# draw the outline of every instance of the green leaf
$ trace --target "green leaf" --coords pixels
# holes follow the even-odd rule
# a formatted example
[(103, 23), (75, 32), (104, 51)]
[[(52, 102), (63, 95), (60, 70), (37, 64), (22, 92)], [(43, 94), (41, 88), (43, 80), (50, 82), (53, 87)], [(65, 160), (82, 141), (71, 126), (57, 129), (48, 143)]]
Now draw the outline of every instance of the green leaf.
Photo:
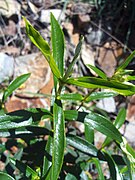
[[(115, 121), (114, 122), (115, 127), (118, 129), (122, 126), (125, 120), (126, 116), (126, 112), (125, 108), (121, 108), (117, 116)], [(108, 145), (108, 143), (109, 145), (112, 140), (111, 138), (107, 137), (102, 145), (102, 148)]]
[(30, 73), (26, 74), (24, 74), (18, 77), (13, 81), (11, 83), (4, 92), (2, 99), (2, 102), (5, 102), (6, 100), (13, 92), (15, 90), (19, 87), (30, 77)]
[(135, 180), (133, 178), (134, 174), (132, 174), (131, 165), (131, 163), (126, 154), (124, 154), (124, 160), (127, 166), (126, 165), (127, 169), (127, 172), (129, 176), (129, 179), (131, 180)]
[(67, 139), (67, 144), (68, 144), (73, 147), (79, 150), (80, 151), (85, 153), (93, 157), (97, 157), (98, 153), (98, 149), (96, 149), (96, 147), (92, 144), (85, 140), (79, 137), (72, 135), (68, 135), (66, 139)]
[(131, 56), (128, 56), (126, 60), (116, 69), (116, 72), (120, 71), (126, 68), (133, 58), (134, 58), (135, 54), (135, 50), (129, 55)]
[(39, 122), (40, 121), (42, 117), (47, 118), (52, 118), (52, 117), (51, 113), (47, 110), (40, 108), (42, 109), (36, 108), (32, 108), (34, 109), (20, 110), (16, 111), (6, 114), (0, 116), (0, 131), (3, 131), (4, 130), (17, 128), (24, 127), (34, 124), (35, 122)]
[[(74, 120), (85, 123), (90, 125), (91, 128), (95, 129), (100, 132), (104, 134), (108, 137), (110, 137), (115, 140), (119, 142), (120, 144), (123, 140), (122, 141), (122, 137), (120, 133), (117, 129), (112, 123), (112, 122), (105, 117), (96, 113), (92, 112), (89, 113), (85, 112), (81, 112), (73, 110), (69, 110), (71, 111), (65, 111), (65, 116), (67, 120)], [(67, 117), (70, 116), (69, 118)], [(70, 115), (71, 113), (71, 117)]]
[(124, 122), (126, 118), (126, 112), (125, 108), (121, 108), (117, 116), (115, 121), (114, 122), (115, 127), (119, 129), (124, 123)]
[(102, 170), (101, 164), (99, 160), (95, 158), (92, 158), (92, 160), (96, 166), (98, 174), (99, 179), (104, 180), (105, 180)]
[(90, 124), (85, 123), (84, 126), (85, 124), (85, 138), (89, 143), (93, 143), (94, 141), (94, 131), (93, 126), (92, 128)]
[(0, 173), (0, 180), (15, 180), (13, 177), (5, 173), (1, 172)]
[(67, 84), (71, 84), (79, 86), (86, 88), (93, 88), (91, 89), (100, 88), (113, 90), (119, 93), (119, 94), (126, 95), (131, 95), (135, 94), (135, 85), (127, 84), (122, 83), (114, 80), (105, 80), (100, 78), (90, 77), (80, 77), (76, 78), (69, 78), (66, 82)]
[(35, 126), (27, 125), (25, 126), (25, 125), (23, 126), (19, 127), (21, 126), (14, 127), (10, 129), (11, 128), (7, 129), (4, 129), (0, 130), (0, 137), (16, 138), (23, 138), (21, 139), (26, 138), (35, 137), (41, 135), (49, 135), (52, 133), (49, 130), (43, 127)]
[(115, 140), (119, 142), (120, 144), (123, 141), (122, 138), (121, 134), (119, 132), (116, 128), (112, 123), (112, 122), (105, 117), (96, 113), (90, 112), (89, 114), (85, 116), (84, 121), (84, 122), (89, 124), (95, 129), (100, 132), (104, 134), (108, 137), (110, 137)]
[(51, 177), (52, 173), (51, 175), (52, 169), (52, 165), (51, 165), (48, 170), (46, 174), (44, 174), (46, 175), (42, 177), (41, 180), (48, 180), (52, 179), (52, 175)]
[(79, 101), (83, 100), (83, 96), (81, 94), (77, 93), (71, 93), (67, 94), (62, 94), (60, 95), (60, 99), (64, 100), (77, 101), (78, 100)]
[(52, 45), (53, 53), (53, 57), (56, 63), (61, 74), (61, 76), (63, 76), (64, 66), (64, 61), (63, 63), (64, 55), (64, 36), (62, 31), (60, 27), (60, 26), (55, 18), (51, 12), (51, 31)]
[(22, 174), (23, 172), (23, 175), (33, 180), (39, 180), (40, 179), (37, 173), (38, 172), (36, 172), (28, 166), (20, 161), (18, 160), (13, 159), (15, 158), (10, 158), (10, 162), (17, 168), (19, 169)]
[(79, 42), (75, 50), (75, 54), (73, 59), (68, 68), (64, 76), (63, 81), (67, 81), (65, 80), (71, 75), (73, 68), (73, 67), (77, 61), (77, 59), (80, 53), (83, 41), (83, 39), (85, 38), (81, 37)]
[(64, 113), (65, 119), (68, 120), (73, 120), (71, 121), (76, 120), (77, 120), (78, 116), (78, 112), (75, 110), (65, 110)]
[(131, 146), (129, 146), (125, 138), (123, 138), (123, 141), (120, 145), (121, 148), (123, 152), (127, 158), (126, 162), (129, 170), (130, 171), (132, 172), (129, 174), (135, 174), (135, 153)]
[(99, 76), (103, 79), (107, 80), (107, 77), (105, 73), (96, 67), (89, 64), (86, 65), (91, 69)]
[(47, 176), (50, 166), (51, 168), (52, 162), (52, 156), (53, 142), (53, 138), (50, 136), (49, 135), (45, 149), (45, 154), (43, 162), (43, 170), (42, 177), (43, 177)]
[(122, 175), (119, 171), (118, 167), (110, 154), (109, 156), (109, 152), (108, 154), (104, 149), (104, 153), (106, 160), (107, 160), (110, 171), (110, 175), (112, 180), (123, 180)]
[(52, 71), (55, 76), (59, 79), (61, 76), (60, 72), (53, 58), (51, 53), (50, 46), (48, 44), (43, 38), (40, 34), (30, 23), (25, 17), (23, 17), (26, 25), (26, 32), (32, 43), (42, 52), (49, 64)]
[(0, 130), (4, 130), (17, 128), (27, 126), (32, 124), (32, 119), (31, 117), (27, 119), (27, 116), (26, 118), (24, 117), (26, 119), (23, 119), (23, 117), (16, 116), (4, 115), (2, 116), (0, 116)]
[(118, 93), (112, 92), (94, 92), (89, 96), (87, 97), (86, 102), (87, 102), (95, 100), (99, 100), (104, 98), (113, 97), (118, 95)]
[(34, 44), (37, 46), (44, 55), (48, 61), (50, 60), (51, 50), (50, 51), (50, 46), (48, 44), (43, 38), (40, 34), (30, 23), (25, 17), (22, 18), (24, 19), (26, 26), (26, 32), (28, 36), (33, 43)]
[(66, 176), (65, 180), (77, 180), (77, 178), (73, 175), (69, 173), (66, 175)]
[(53, 150), (52, 155), (52, 180), (54, 180), (58, 179), (61, 169), (63, 162), (65, 146), (65, 129), (64, 114), (61, 101), (56, 99), (54, 103), (53, 110), (53, 118), (54, 134)]
[(132, 76), (128, 75), (125, 79), (126, 81), (130, 81), (135, 80), (135, 76)]
[(74, 62), (78, 57), (80, 53), (82, 46), (83, 41), (84, 39), (82, 35), (80, 39), (80, 40), (75, 50), (75, 54), (73, 60), (74, 64), (77, 62)]

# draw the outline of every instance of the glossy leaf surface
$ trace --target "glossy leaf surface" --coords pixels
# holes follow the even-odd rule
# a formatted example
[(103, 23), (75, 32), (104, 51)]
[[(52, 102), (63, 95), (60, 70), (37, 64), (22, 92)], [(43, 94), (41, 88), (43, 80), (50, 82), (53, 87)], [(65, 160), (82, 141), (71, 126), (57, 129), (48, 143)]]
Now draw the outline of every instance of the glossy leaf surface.
[(18, 77), (14, 80), (13, 79), (13, 83), (12, 81), (11, 83), (4, 92), (2, 99), (3, 102), (6, 101), (6, 100), (13, 92), (15, 90), (21, 86), (30, 76), (30, 73), (26, 74), (24, 74)]
[(123, 180), (122, 174), (120, 173), (118, 167), (114, 161), (111, 155), (108, 155), (110, 154), (104, 151), (104, 153), (106, 160), (107, 160), (110, 171), (110, 173), (112, 180), (119, 180), (117, 179), (122, 180)]
[(77, 59), (80, 53), (82, 45), (83, 39), (83, 38), (82, 36), (75, 50), (75, 54), (73, 59), (68, 68), (64, 76), (63, 80), (65, 81), (72, 73), (73, 68), (75, 64), (77, 61)]
[(60, 99), (65, 100), (76, 101), (76, 100), (80, 101), (83, 100), (83, 96), (81, 94), (77, 93), (71, 93), (67, 94), (62, 94), (60, 95)]
[(10, 158), (10, 162), (15, 165), (15, 167), (19, 169), (21, 173), (25, 174), (23, 175), (31, 179), (35, 180), (39, 180), (40, 179), (37, 173), (38, 172), (36, 172), (28, 166), (20, 161), (18, 160), (13, 159), (15, 158)]
[(94, 145), (83, 139), (77, 136), (71, 135), (67, 137), (67, 144), (68, 144), (73, 147), (81, 151), (82, 152), (83, 152), (89, 155), (94, 157), (94, 156), (96, 157), (98, 153), (98, 151)]
[(49, 130), (43, 127), (28, 125), (24, 125), (26, 124), (22, 125), (21, 128), (19, 125), (16, 127), (11, 128), (11, 127), (8, 129), (3, 129), (1, 130), (0, 128), (0, 137), (16, 138), (25, 138), (23, 137), (27, 138), (25, 137), (29, 138), (32, 137), (30, 138), (35, 137), (41, 135), (49, 135), (52, 133)]
[(53, 57), (56, 63), (61, 74), (61, 76), (63, 76), (64, 66), (64, 60), (63, 62), (64, 56), (64, 36), (59, 24), (58, 23), (54, 16), (53, 15), (52, 13), (51, 15), (51, 37), (52, 43)]
[(127, 164), (130, 174), (130, 176), (133, 176), (131, 174), (135, 174), (135, 152), (132, 148), (127, 142), (125, 138), (123, 138), (123, 141), (120, 145), (121, 148), (123, 152), (124, 155), (125, 153), (125, 160)]
[(96, 158), (92, 158), (92, 160), (96, 166), (98, 174), (99, 179), (104, 180), (105, 180), (102, 169), (100, 161)]
[(85, 129), (85, 138), (89, 143), (93, 143), (94, 141), (94, 131), (93, 127), (89, 124), (88, 123), (84, 123)]
[(94, 92), (89, 96), (87, 97), (86, 102), (87, 102), (95, 100), (99, 100), (104, 98), (113, 97), (118, 95), (118, 93), (112, 92)]
[(0, 172), (0, 180), (16, 180), (14, 178), (7, 174), (3, 172)]
[(125, 69), (132, 60), (134, 58), (135, 54), (135, 49), (127, 58), (117, 69), (116, 72), (121, 71), (119, 70)]
[(84, 122), (89, 124), (95, 129), (100, 132), (104, 134), (108, 137), (110, 137), (115, 140), (119, 142), (120, 144), (123, 141), (122, 138), (121, 134), (119, 132), (113, 124), (105, 117), (96, 113), (91, 112), (84, 118)]
[(77, 120), (78, 116), (78, 112), (75, 110), (66, 110), (64, 111), (65, 119), (69, 120), (73, 120), (71, 121), (76, 120)]
[(135, 86), (133, 85), (126, 84), (122, 83), (112, 80), (105, 80), (100, 78), (90, 77), (80, 77), (76, 78), (69, 78), (67, 81), (68, 84), (71, 84), (79, 86), (86, 88), (93, 88), (91, 89), (100, 88), (113, 90), (120, 94), (125, 95), (133, 95), (135, 92)]
[[(114, 124), (117, 129), (118, 129), (123, 125), (126, 118), (126, 110), (123, 108), (121, 108), (116, 118), (116, 119), (113, 124)], [(109, 145), (112, 140), (110, 137), (107, 137), (102, 145), (102, 147), (104, 147), (108, 145), (108, 143)]]
[[(122, 138), (121, 134), (120, 133), (110, 120), (109, 120), (105, 117), (99, 114), (93, 112), (87, 113), (89, 112), (80, 112), (73, 110), (69, 110), (71, 111), (65, 111), (65, 116), (67, 119), (68, 120), (75, 120), (81, 122), (83, 122), (87, 124), (88, 123), (91, 127), (91, 128), (95, 129), (100, 132), (104, 134), (108, 137), (110, 137), (115, 140), (119, 142), (119, 143), (123, 141)], [(68, 117), (69, 114), (69, 119)]]
[(45, 41), (38, 31), (34, 28), (26, 18), (24, 18), (26, 26), (26, 32), (28, 36), (32, 42), (43, 54), (48, 62), (53, 73), (58, 79), (61, 77), (60, 72), (52, 56), (51, 51), (49, 44)]
[(50, 118), (52, 117), (50, 112), (44, 109), (40, 109), (36, 108), (38, 109), (34, 109), (20, 110), (16, 111), (6, 114), (0, 116), (0, 131), (4, 130), (17, 128), (22, 127), (28, 126), (40, 121), (42, 117), (46, 118), (50, 117)]
[(87, 66), (94, 71), (97, 75), (103, 79), (107, 80), (107, 77), (105, 73), (96, 67), (89, 64)]
[(65, 129), (64, 114), (62, 106), (61, 101), (56, 99), (54, 103), (53, 110), (53, 118), (54, 134), (53, 148), (52, 155), (52, 180), (54, 180), (58, 179), (61, 169), (63, 162), (64, 155), (65, 143)]
[(43, 162), (43, 170), (42, 177), (45, 177), (46, 176), (48, 172), (50, 167), (51, 167), (52, 163), (52, 156), (53, 142), (53, 138), (50, 136), (49, 135), (45, 149), (45, 154)]
[(117, 116), (115, 122), (114, 120), (114, 125), (115, 125), (117, 129), (118, 127), (118, 129), (123, 125), (126, 118), (126, 112), (125, 108), (121, 108)]

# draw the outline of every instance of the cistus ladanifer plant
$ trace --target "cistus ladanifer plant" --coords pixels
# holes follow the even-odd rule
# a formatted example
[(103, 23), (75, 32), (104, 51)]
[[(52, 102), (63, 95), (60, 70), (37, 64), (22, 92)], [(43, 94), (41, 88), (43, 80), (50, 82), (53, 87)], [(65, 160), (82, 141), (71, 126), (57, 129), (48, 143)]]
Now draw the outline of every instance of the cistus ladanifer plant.
[[(84, 103), (109, 97), (113, 97), (118, 95), (129, 96), (135, 94), (135, 85), (131, 83), (131, 80), (135, 80), (131, 70), (127, 70), (126, 68), (133, 58), (135, 54), (135, 51), (117, 68), (114, 74), (111, 78), (106, 76), (106, 74), (98, 68), (88, 64), (87, 66), (97, 73), (98, 77), (85, 76), (83, 77), (73, 77), (74, 66), (78, 59), (83, 41), (83, 37), (82, 36), (75, 50), (74, 56), (69, 66), (65, 70), (64, 65), (64, 53), (65, 45), (63, 32), (58, 22), (52, 14), (50, 15), (51, 23), (51, 45), (46, 42), (37, 30), (24, 18), (26, 25), (26, 33), (34, 45), (41, 51), (48, 63), (53, 74), (54, 83), (54, 87), (52, 92), (50, 109), (38, 108), (32, 108), (16, 111), (9, 113), (4, 113), (4, 105), (7, 99), (12, 93), (16, 89), (29, 78), (30, 74), (25, 74), (18, 77), (4, 90), (3, 96), (1, 102), (0, 127), (0, 136), (13, 139), (17, 139), (20, 149), (12, 156), (6, 156), (6, 165), (12, 170), (12, 174), (9, 168), (5, 168), (4, 172), (0, 172), (0, 179), (10, 179), (55, 180), (59, 179), (72, 180), (79, 180), (77, 179), (87, 180), (92, 179), (92, 172), (95, 172), (97, 179), (104, 180), (106, 179), (106, 173), (104, 172), (102, 164), (105, 163), (111, 180), (129, 179), (133, 180), (135, 177), (135, 153), (131, 146), (127, 142), (125, 138), (120, 133), (119, 129), (124, 123), (126, 116), (126, 111), (124, 108), (120, 109), (116, 118), (112, 122), (109, 117), (95, 112), (91, 110), (81, 111), (80, 108)], [(74, 85), (84, 88), (88, 88), (90, 93), (84, 96), (79, 93), (68, 93), (65, 90), (67, 85)], [(95, 145), (95, 140), (94, 135), (95, 131), (98, 131), (106, 136), (101, 148), (99, 150)], [(69, 122), (80, 122), (84, 128), (84, 133), (80, 136), (75, 127), (69, 130), (68, 127)], [(25, 155), (27, 147), (32, 148), (33, 147), (36, 158), (32, 159), (34, 162), (30, 164)], [(77, 101), (80, 105), (78, 109), (68, 109), (65, 105), (67, 101)], [(46, 120), (48, 124), (43, 126), (38, 125), (41, 119)], [(28, 153), (28, 157), (34, 157), (32, 150)], [(6, 149), (1, 145), (2, 153)], [(101, 89), (109, 89), (105, 92), (99, 90)], [(17, 169), (18, 169), (18, 173), (13, 173)], [(115, 145), (110, 149), (112, 143)]]

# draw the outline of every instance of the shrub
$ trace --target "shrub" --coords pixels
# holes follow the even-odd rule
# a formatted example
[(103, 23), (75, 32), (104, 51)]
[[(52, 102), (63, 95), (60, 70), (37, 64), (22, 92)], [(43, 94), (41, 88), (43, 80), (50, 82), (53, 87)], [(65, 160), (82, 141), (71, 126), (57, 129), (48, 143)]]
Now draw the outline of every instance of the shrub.
[[(78, 59), (83, 41), (83, 37), (82, 36), (75, 50), (75, 55), (68, 68), (64, 71), (64, 50), (65, 46), (63, 33), (55, 17), (51, 14), (51, 49), (49, 45), (41, 36), (37, 30), (24, 18), (26, 25), (26, 31), (29, 38), (39, 49), (43, 54), (48, 62), (54, 76), (54, 88), (52, 93), (50, 110), (41, 108), (32, 108), (16, 111), (9, 113), (4, 113), (4, 106), (5, 102), (15, 89), (16, 89), (29, 78), (30, 74), (24, 74), (14, 80), (4, 91), (1, 103), (0, 128), (1, 137), (11, 138), (15, 139), (19, 137), (18, 141), (19, 151), (12, 157), (6, 157), (6, 167), (8, 166), (5, 171), (0, 173), (0, 179), (38, 179), (46, 179), (52, 180), (63, 179), (67, 180), (74, 179), (92, 179), (91, 172), (93, 170), (98, 173), (98, 179), (105, 180), (105, 175), (102, 169), (102, 163), (107, 161), (111, 179), (116, 180), (129, 178), (133, 179), (135, 167), (135, 152), (126, 141), (124, 137), (120, 134), (119, 129), (124, 123), (126, 115), (126, 110), (122, 107), (113, 123), (111, 122), (109, 118), (90, 110), (86, 112), (75, 109), (64, 109), (63, 104), (70, 100), (79, 102), (81, 107), (85, 101), (86, 104), (91, 101), (113, 96), (120, 94), (126, 96), (135, 94), (135, 86), (130, 81), (135, 79), (135, 77), (130, 74), (133, 72), (125, 69), (135, 55), (135, 51), (117, 68), (114, 74), (111, 78), (108, 78), (104, 72), (94, 66), (88, 65), (88, 67), (95, 71), (98, 75), (98, 77), (72, 77), (73, 68)], [(67, 84), (79, 86), (83, 88), (92, 89), (88, 95), (84, 96), (78, 93), (65, 93), (64, 88)], [(85, 131), (83, 135), (79, 136), (75, 128), (65, 131), (68, 122), (81, 122), (84, 126)], [(94, 129), (107, 136), (100, 150), (94, 144)], [(27, 158), (25, 159), (23, 153), (26, 149), (26, 143), (29, 148), (34, 149), (36, 157), (30, 168)], [(39, 126), (38, 124), (41, 119), (49, 119), (48, 124), (43, 127)], [(108, 148), (113, 141), (115, 144), (115, 149), (110, 149)], [(96, 91), (98, 89), (109, 89), (110, 91), (106, 92)], [(15, 174), (11, 173), (17, 168), (19, 170), (20, 174)], [(4, 145), (0, 145), (3, 153), (5, 150)], [(33, 158), (32, 149), (28, 156)], [(46, 140), (43, 139), (44, 135)]]

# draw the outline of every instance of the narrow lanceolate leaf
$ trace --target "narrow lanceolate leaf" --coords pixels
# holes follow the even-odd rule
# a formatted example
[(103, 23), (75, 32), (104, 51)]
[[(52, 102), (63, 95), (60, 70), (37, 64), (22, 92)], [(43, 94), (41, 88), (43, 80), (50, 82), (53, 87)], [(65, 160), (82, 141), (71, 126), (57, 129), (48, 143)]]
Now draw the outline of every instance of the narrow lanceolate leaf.
[(105, 117), (96, 113), (90, 112), (92, 113), (90, 113), (84, 118), (84, 122), (89, 124), (95, 129), (100, 132), (104, 134), (108, 137), (110, 137), (115, 140), (119, 142), (120, 144), (123, 141), (122, 138), (121, 134), (119, 132), (113, 124)]
[(97, 100), (105, 98), (117, 96), (118, 94), (119, 93), (111, 92), (94, 92), (89, 96), (87, 97), (86, 102)]
[(58, 79), (61, 77), (60, 72), (52, 56), (49, 44), (45, 41), (38, 31), (31, 25), (29, 21), (26, 21), (28, 20), (24, 17), (25, 22), (26, 26), (26, 32), (28, 36), (32, 42), (43, 54), (48, 62), (53, 73)]
[(64, 156), (65, 142), (65, 129), (64, 114), (61, 101), (56, 99), (54, 103), (53, 110), (53, 116), (54, 134), (53, 150), (52, 153), (52, 175), (51, 179), (53, 180), (57, 180), (59, 176), (59, 174), (61, 170), (62, 165)]
[(89, 143), (93, 143), (94, 141), (94, 131), (93, 127), (89, 124), (88, 123), (84, 123), (85, 129), (85, 138)]
[(96, 72), (97, 75), (103, 79), (107, 80), (107, 77), (105, 73), (96, 67), (89, 64), (86, 65), (95, 72)]
[(0, 116), (0, 133), (3, 130), (12, 129), (21, 128), (19, 127), (24, 127), (34, 124), (35, 122), (39, 122), (40, 121), (42, 117), (47, 118), (51, 118), (51, 113), (48, 111), (44, 109), (32, 108), (34, 109), (20, 110), (16, 111), (6, 114)]
[[(5, 116), (0, 116), (0, 131), (4, 130), (17, 128), (27, 126), (32, 124), (32, 119), (31, 117), (27, 119), (26, 117), (26, 119), (22, 119), (22, 117), (15, 116), (3, 115)], [(15, 117), (15, 122), (14, 120)]]
[(30, 137), (33, 138), (31, 137), (36, 137), (40, 135), (49, 135), (52, 133), (49, 130), (43, 127), (28, 125), (30, 124), (21, 124), (21, 128), (19, 123), (19, 125), (14, 124), (16, 125), (11, 127), (7, 126), (9, 128), (7, 129), (0, 129), (0, 137), (16, 138)]
[(134, 58), (135, 54), (135, 49), (127, 58), (117, 69), (116, 72), (120, 71), (126, 68), (133, 58)]
[(101, 164), (99, 160), (96, 158), (92, 158), (92, 160), (96, 166), (98, 174), (99, 179), (104, 180), (105, 180), (102, 170)]
[(55, 61), (62, 76), (63, 76), (64, 66), (63, 60), (64, 58), (64, 36), (59, 24), (58, 25), (58, 21), (55, 18), (51, 12), (51, 33), (52, 43), (53, 57)]
[(98, 153), (98, 149), (96, 149), (96, 147), (92, 144), (85, 140), (79, 137), (72, 135), (71, 135), (66, 138), (67, 140), (67, 144), (68, 144), (73, 147), (77, 149), (82, 152), (86, 153), (91, 156), (96, 157), (97, 157)]
[(77, 59), (80, 53), (82, 45), (83, 39), (83, 38), (82, 36), (75, 50), (75, 54), (73, 59), (68, 68), (64, 76), (63, 81), (65, 81), (72, 73), (73, 68), (75, 64), (77, 61)]
[(47, 176), (49, 173), (50, 168), (52, 164), (52, 156), (53, 142), (53, 138), (50, 136), (49, 135), (45, 149), (45, 154), (43, 163), (43, 167), (42, 178), (47, 177)]
[(121, 150), (122, 148), (123, 153), (125, 156), (125, 161), (128, 167), (129, 173), (130, 171), (130, 176), (132, 176), (132, 174), (135, 174), (135, 153), (131, 146), (129, 145), (128, 144), (125, 138), (123, 138), (123, 142), (120, 144)]
[(38, 172), (36, 172), (28, 166), (20, 161), (18, 160), (13, 159), (15, 158), (10, 158), (10, 162), (14, 165), (15, 165), (15, 167), (19, 169), (21, 173), (24, 173), (22, 174), (28, 178), (32, 179), (33, 180), (39, 180), (40, 179), (37, 173)]
[(33, 43), (35, 45), (39, 48), (49, 62), (50, 58), (51, 52), (49, 44), (45, 41), (38, 31), (31, 25), (29, 21), (26, 21), (28, 20), (24, 17), (23, 16), (26, 26), (26, 32), (28, 36)]
[(0, 180), (15, 180), (13, 177), (5, 173), (1, 172), (0, 173)]
[(135, 80), (135, 76), (129, 76), (131, 75), (127, 76), (125, 80), (128, 81), (130, 81)]
[(120, 173), (118, 167), (113, 159), (111, 155), (109, 155), (105, 150), (104, 153), (106, 160), (107, 160), (110, 171), (110, 175), (112, 180), (119, 180), (117, 179), (122, 180), (123, 180), (122, 174)]
[[(126, 117), (126, 112), (125, 108), (121, 108), (117, 116), (115, 121), (114, 122), (115, 127), (118, 129), (123, 125)], [(108, 145), (108, 143), (109, 145), (112, 140), (111, 138), (107, 137), (102, 145), (102, 147), (104, 147)]]
[(70, 93), (68, 94), (62, 94), (60, 95), (60, 99), (65, 100), (74, 101), (78, 101), (76, 100), (80, 101), (83, 100), (83, 96), (81, 94), (77, 93)]
[(92, 89), (96, 88), (100, 88), (113, 90), (119, 93), (119, 94), (126, 95), (131, 95), (135, 94), (135, 85), (127, 84), (123, 83), (113, 80), (107, 80), (99, 78), (91, 77), (80, 77), (76, 78), (69, 78), (66, 82), (66, 83), (75, 85), (80, 86), (86, 88), (92, 88)]
[(13, 91), (20, 87), (30, 76), (30, 73), (26, 74), (24, 74), (18, 77), (14, 80), (11, 82), (11, 83), (4, 92), (2, 99), (2, 102), (5, 102), (8, 97), (13, 93)]
[[(65, 118), (68, 120), (74, 120), (88, 124), (87, 123), (91, 126), (91, 128), (95, 129), (100, 132), (104, 134), (108, 137), (112, 138), (114, 140), (118, 141), (120, 144), (123, 140), (122, 141), (122, 137), (120, 133), (110, 120), (109, 120), (105, 117), (96, 113), (90, 112), (91, 113), (84, 112), (80, 112), (73, 110), (74, 111), (70, 110), (69, 111), (65, 111)], [(69, 119), (68, 117), (69, 114)], [(70, 115), (71, 113), (71, 117)]]
[(121, 108), (117, 116), (115, 121), (114, 122), (115, 127), (119, 129), (124, 123), (124, 122), (126, 118), (126, 112), (125, 108)]

